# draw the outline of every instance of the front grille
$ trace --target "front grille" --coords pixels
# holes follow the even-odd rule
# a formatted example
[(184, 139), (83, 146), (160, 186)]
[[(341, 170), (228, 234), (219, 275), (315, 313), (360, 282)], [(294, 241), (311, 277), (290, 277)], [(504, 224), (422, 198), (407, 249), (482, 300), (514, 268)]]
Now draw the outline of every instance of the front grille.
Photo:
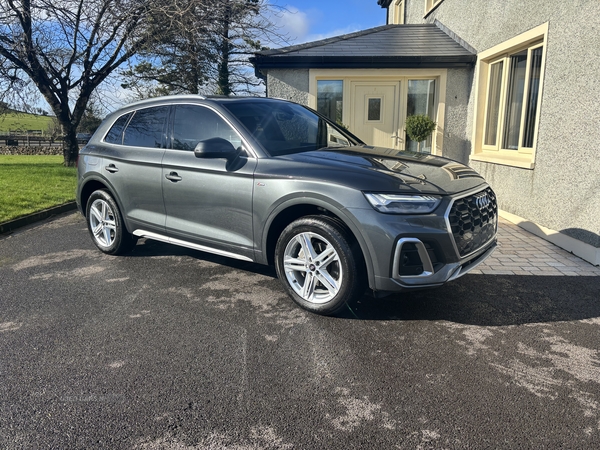
[[(449, 220), (452, 234), (460, 257), (464, 257), (477, 250), (491, 240), (497, 231), (497, 204), (496, 197), (491, 188), (487, 189), (466, 197), (455, 200), (451, 208), (449, 215)], [(485, 200), (486, 195), (489, 202)]]

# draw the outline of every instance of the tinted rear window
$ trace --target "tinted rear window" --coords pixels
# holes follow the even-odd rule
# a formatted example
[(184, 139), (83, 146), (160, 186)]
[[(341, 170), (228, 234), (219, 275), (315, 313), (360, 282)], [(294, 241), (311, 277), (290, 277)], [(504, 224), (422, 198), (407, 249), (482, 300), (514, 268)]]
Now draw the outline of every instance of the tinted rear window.
[(131, 112), (121, 116), (116, 120), (111, 128), (107, 134), (105, 138), (105, 142), (115, 144), (122, 144), (123, 136), (123, 131), (125, 126), (131, 115)]
[(166, 148), (165, 122), (169, 106), (157, 107), (147, 108), (136, 111), (133, 117), (125, 130), (123, 142), (124, 145), (132, 146), (156, 148)]

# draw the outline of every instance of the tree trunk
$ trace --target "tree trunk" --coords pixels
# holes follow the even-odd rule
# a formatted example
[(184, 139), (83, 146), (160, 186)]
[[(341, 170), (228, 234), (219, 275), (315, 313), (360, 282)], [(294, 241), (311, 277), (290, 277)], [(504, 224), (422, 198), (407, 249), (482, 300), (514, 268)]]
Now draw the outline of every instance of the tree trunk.
[(71, 124), (72, 123), (63, 124), (64, 133), (63, 140), (63, 147), (64, 165), (68, 167), (75, 167), (77, 160), (79, 151), (79, 147), (76, 136), (76, 127)]
[(223, 28), (222, 37), (222, 41), (220, 51), (220, 59), (218, 67), (218, 94), (227, 96), (231, 94), (231, 89), (229, 75), (229, 62), (230, 52), (229, 31), (231, 16), (231, 6), (227, 4), (222, 23)]

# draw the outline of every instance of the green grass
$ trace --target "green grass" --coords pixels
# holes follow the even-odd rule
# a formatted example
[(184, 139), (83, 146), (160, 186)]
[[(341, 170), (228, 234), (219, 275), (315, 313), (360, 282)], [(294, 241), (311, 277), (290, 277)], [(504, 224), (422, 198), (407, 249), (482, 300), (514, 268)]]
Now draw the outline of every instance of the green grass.
[(77, 181), (76, 169), (63, 166), (63, 156), (42, 156), (0, 155), (0, 223), (75, 200), (75, 192)]
[(5, 114), (1, 113), (0, 116), (0, 133), (6, 133), (10, 130), (18, 130), (22, 131), (33, 130), (42, 130), (45, 135), (52, 120), (52, 117), (14, 112), (10, 112)]

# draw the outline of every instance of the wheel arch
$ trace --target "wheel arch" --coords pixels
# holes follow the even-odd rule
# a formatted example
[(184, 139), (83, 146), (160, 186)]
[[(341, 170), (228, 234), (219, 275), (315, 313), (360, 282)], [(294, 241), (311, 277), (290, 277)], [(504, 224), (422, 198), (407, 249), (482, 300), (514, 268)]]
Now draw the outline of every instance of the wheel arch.
[(131, 232), (129, 225), (125, 216), (123, 213), (123, 207), (119, 197), (115, 192), (110, 183), (103, 179), (95, 177), (90, 177), (81, 184), (81, 187), (79, 193), (79, 203), (81, 207), (82, 214), (86, 217), (87, 213), (87, 207), (88, 201), (93, 192), (97, 190), (106, 190), (114, 199), (118, 206), (124, 221), (126, 229)]
[(265, 263), (273, 265), (274, 261), (275, 246), (282, 231), (292, 222), (302, 217), (313, 215), (318, 215), (328, 217), (339, 225), (345, 230), (358, 246), (362, 254), (367, 272), (369, 286), (374, 286), (374, 272), (372, 259), (367, 243), (362, 236), (357, 226), (349, 215), (345, 214), (341, 205), (337, 206), (328, 201), (318, 198), (299, 197), (286, 200), (276, 207), (271, 213), (264, 229), (262, 239), (262, 252)]

